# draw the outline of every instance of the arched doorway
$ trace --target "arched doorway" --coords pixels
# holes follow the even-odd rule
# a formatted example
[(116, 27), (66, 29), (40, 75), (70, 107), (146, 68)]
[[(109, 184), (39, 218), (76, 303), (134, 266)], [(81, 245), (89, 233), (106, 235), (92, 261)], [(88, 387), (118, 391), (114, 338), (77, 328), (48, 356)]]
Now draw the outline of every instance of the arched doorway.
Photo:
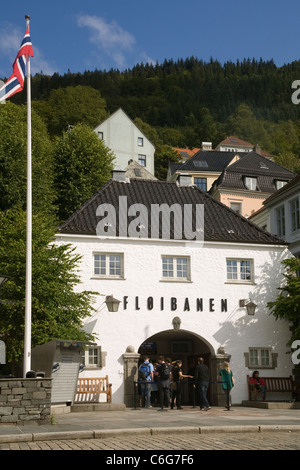
[[(138, 352), (140, 355), (140, 363), (144, 355), (148, 355), (151, 361), (155, 363), (161, 355), (174, 361), (179, 359), (183, 361), (183, 374), (193, 375), (194, 368), (197, 363), (197, 357), (202, 356), (207, 366), (211, 369), (211, 358), (214, 354), (212, 346), (200, 336), (189, 331), (178, 329), (180, 330), (166, 330), (153, 335), (140, 345)], [(193, 379), (185, 379), (183, 389), (183, 404), (192, 406), (197, 405), (197, 398), (194, 393), (193, 384)], [(211, 397), (212, 391), (210, 386), (208, 393), (209, 400)]]

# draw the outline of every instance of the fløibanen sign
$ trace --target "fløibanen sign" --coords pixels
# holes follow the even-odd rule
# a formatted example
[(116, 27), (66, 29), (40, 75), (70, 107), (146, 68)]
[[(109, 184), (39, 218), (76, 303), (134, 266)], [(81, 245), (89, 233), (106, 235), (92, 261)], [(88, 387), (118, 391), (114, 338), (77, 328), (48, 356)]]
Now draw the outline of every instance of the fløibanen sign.
[(200, 298), (196, 298), (191, 301), (188, 297), (179, 300), (175, 297), (171, 297), (168, 299), (161, 297), (159, 299), (155, 299), (151, 296), (143, 300), (136, 296), (132, 299), (127, 296), (123, 296), (123, 309), (126, 310), (129, 308), (133, 308), (136, 310), (140, 310), (141, 306), (145, 306), (149, 310), (158, 309), (162, 311), (168, 309), (172, 311), (180, 310), (185, 311), (194, 310), (200, 312), (207, 308), (210, 312), (214, 312), (218, 311), (223, 312), (227, 312), (227, 299), (216, 299), (212, 298), (206, 299)]

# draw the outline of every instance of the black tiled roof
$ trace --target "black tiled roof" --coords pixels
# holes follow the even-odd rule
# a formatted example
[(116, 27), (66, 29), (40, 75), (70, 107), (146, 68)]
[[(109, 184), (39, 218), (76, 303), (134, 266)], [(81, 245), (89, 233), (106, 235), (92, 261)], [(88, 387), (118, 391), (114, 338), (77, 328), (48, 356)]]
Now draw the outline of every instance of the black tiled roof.
[(246, 189), (244, 181), (245, 176), (257, 178), (257, 189), (262, 192), (273, 193), (277, 190), (275, 184), (276, 179), (277, 180), (289, 182), (296, 174), (269, 159), (254, 152), (249, 152), (244, 155), (244, 157), (227, 167), (215, 182), (211, 191), (217, 187), (244, 190)]
[[(116, 220), (118, 221), (119, 196), (127, 196), (127, 202), (128, 208), (133, 204), (142, 204), (146, 206), (149, 215), (152, 204), (166, 204), (170, 206), (178, 202), (182, 209), (185, 204), (190, 204), (195, 208), (197, 204), (204, 204), (204, 240), (209, 241), (253, 243), (266, 244), (285, 244), (287, 243), (263, 230), (236, 213), (226, 206), (212, 198), (211, 196), (194, 186), (179, 186), (175, 183), (151, 180), (133, 180), (129, 182), (123, 182), (111, 180), (102, 187), (98, 192), (59, 227), (59, 232), (67, 234), (77, 234), (96, 235), (96, 227), (100, 220), (96, 215), (98, 206), (105, 203), (113, 205), (116, 212)], [(131, 218), (136, 219), (136, 215)]]
[[(214, 172), (221, 173), (227, 167), (234, 157), (236, 155), (240, 155), (238, 156), (243, 157), (247, 154), (244, 152), (240, 152), (210, 151), (204, 151), (200, 150), (186, 161), (182, 163), (170, 163), (170, 170), (172, 174), (177, 171), (182, 171), (180, 172), (189, 171)], [(205, 162), (207, 166), (198, 166), (201, 162)]]

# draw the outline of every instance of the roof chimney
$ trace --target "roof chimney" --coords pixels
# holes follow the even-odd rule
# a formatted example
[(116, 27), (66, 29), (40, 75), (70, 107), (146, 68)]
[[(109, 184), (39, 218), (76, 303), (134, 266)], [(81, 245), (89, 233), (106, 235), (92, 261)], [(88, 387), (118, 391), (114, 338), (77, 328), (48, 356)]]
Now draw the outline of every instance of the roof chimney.
[(180, 187), (181, 186), (188, 186), (192, 185), (192, 176), (188, 174), (183, 174), (183, 173), (179, 175), (177, 180)]
[(119, 166), (115, 167), (114, 168), (112, 171), (112, 179), (119, 181), (126, 182), (125, 171), (124, 169)]
[(201, 149), (204, 150), (212, 150), (212, 142), (202, 142)]
[(257, 154), (261, 155), (261, 146), (260, 148), (259, 144), (256, 144), (254, 148), (254, 150)]

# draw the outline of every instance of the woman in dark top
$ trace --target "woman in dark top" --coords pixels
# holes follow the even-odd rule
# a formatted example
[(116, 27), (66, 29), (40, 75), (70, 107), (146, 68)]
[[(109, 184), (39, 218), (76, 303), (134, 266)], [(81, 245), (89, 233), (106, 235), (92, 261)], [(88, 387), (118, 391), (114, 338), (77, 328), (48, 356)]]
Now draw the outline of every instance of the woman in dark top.
[(175, 365), (173, 366), (171, 374), (171, 380), (172, 378), (171, 386), (172, 396), (171, 405), (171, 409), (175, 408), (174, 407), (174, 402), (176, 398), (176, 405), (177, 409), (183, 409), (181, 406), (182, 381), (183, 378), (193, 378), (193, 376), (188, 375), (184, 375), (182, 372), (182, 362), (181, 360), (177, 360)]

